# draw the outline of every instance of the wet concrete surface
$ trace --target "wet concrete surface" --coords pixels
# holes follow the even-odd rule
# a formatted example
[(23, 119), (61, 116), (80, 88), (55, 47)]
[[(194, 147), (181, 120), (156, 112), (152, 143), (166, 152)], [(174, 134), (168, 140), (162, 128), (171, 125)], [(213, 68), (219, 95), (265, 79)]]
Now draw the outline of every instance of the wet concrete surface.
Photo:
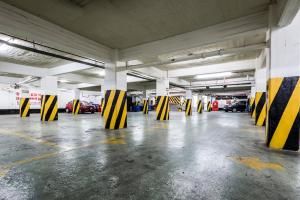
[(148, 116), (138, 113), (128, 113), (128, 128), (114, 131), (104, 130), (103, 125), (103, 118), (98, 114), (83, 114), (75, 117), (70, 114), (59, 114), (59, 120), (55, 122), (41, 123), (38, 114), (32, 114), (28, 119), (22, 119), (15, 115), (0, 116), (0, 199), (121, 199), (270, 199), (300, 199), (300, 152), (289, 152), (270, 150), (264, 146), (265, 137), (264, 128), (254, 126), (254, 122), (247, 113), (233, 113), (215, 112), (199, 114), (195, 113), (191, 117), (186, 117), (183, 112), (170, 112), (170, 121), (155, 121), (155, 112), (150, 112)]

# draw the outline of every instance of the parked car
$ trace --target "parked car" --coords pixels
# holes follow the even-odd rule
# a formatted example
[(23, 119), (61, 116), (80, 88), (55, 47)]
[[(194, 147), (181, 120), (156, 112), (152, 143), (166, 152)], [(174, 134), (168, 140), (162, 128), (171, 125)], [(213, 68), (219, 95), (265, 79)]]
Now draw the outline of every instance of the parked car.
[(246, 111), (246, 102), (244, 101), (238, 101), (240, 102), (236, 102), (230, 105), (225, 105), (224, 108), (225, 112), (231, 111), (232, 112), (238, 112), (238, 111), (242, 112)]
[[(94, 113), (96, 110), (94, 105), (85, 101), (81, 101), (80, 104), (79, 113), (88, 113), (86, 112)], [(71, 101), (67, 103), (66, 106), (66, 112), (68, 113), (72, 112), (73, 108), (73, 101)]]

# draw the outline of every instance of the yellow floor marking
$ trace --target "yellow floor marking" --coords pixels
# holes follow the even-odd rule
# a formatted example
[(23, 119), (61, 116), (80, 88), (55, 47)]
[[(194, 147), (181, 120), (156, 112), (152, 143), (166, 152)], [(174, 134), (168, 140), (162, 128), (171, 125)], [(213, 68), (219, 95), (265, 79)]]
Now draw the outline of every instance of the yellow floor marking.
[(41, 144), (53, 147), (60, 147), (57, 144), (46, 140), (35, 138), (31, 136), (18, 132), (9, 131), (4, 129), (0, 129), (0, 134), (8, 136), (12, 136), (21, 138), (27, 140), (39, 143), (40, 144)]
[(254, 157), (231, 157), (232, 160), (240, 164), (242, 164), (253, 169), (258, 170), (270, 169), (275, 170), (284, 170), (284, 167), (281, 165), (277, 163), (273, 163), (265, 162), (261, 161), (260, 158)]
[(122, 133), (118, 136), (112, 136), (107, 138), (100, 143), (107, 144), (126, 144), (125, 139), (124, 141), (125, 136), (124, 133)]
[(57, 155), (71, 151), (80, 149), (85, 148), (91, 147), (96, 145), (104, 143), (101, 141), (99, 142), (97, 142), (90, 144), (85, 145), (72, 148), (69, 149), (56, 152), (43, 154), (38, 156), (36, 156), (29, 158), (21, 160), (16, 161), (6, 165), (0, 166), (0, 178), (6, 175), (9, 171), (10, 170), (14, 167), (18, 166), (19, 165), (31, 163), (31, 162), (36, 161), (53, 157), (57, 156)]

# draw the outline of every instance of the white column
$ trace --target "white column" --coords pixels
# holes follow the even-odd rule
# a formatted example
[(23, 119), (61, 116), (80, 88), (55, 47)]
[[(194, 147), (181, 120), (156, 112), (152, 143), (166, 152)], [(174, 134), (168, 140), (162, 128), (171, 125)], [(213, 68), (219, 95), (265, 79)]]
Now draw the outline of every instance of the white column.
[(42, 77), (41, 82), (41, 88), (43, 91), (45, 95), (57, 95), (58, 89), (57, 85), (58, 85), (57, 81), (57, 77), (53, 76), (45, 76), (47, 77)]
[(270, 148), (290, 150), (297, 151), (299, 148), (299, 137), (300, 121), (299, 117), (300, 107), (300, 10), (290, 24), (284, 27), (278, 27), (274, 21), (276, 14), (274, 6), (271, 6), (270, 15), (270, 64), (268, 74), (267, 111), (268, 109), (267, 118), (267, 144)]
[(27, 89), (22, 89), (21, 92), (21, 96), (20, 94), (21, 98), (30, 98), (29, 90)]
[(256, 93), (255, 88), (255, 86), (251, 86), (251, 90), (250, 97), (253, 98), (255, 97), (255, 91)]
[(266, 82), (267, 82), (266, 80), (267, 76), (266, 72), (266, 68), (261, 68), (263, 69), (256, 69), (255, 74), (255, 92), (266, 92)]
[(105, 69), (104, 86), (103, 90), (120, 90), (127, 91), (127, 71), (117, 71), (118, 67), (122, 67), (126, 65), (125, 64), (124, 62), (118, 62), (118, 52), (116, 49), (114, 52), (114, 56), (111, 63), (106, 63), (105, 65)]
[(79, 89), (74, 89), (73, 93), (74, 91), (74, 99), (80, 100), (80, 95), (81, 93)]
[(192, 91), (190, 90), (186, 90), (186, 99), (192, 99)]
[(169, 82), (168, 78), (159, 78), (161, 79), (157, 79), (156, 82), (156, 96), (168, 96), (169, 86)]

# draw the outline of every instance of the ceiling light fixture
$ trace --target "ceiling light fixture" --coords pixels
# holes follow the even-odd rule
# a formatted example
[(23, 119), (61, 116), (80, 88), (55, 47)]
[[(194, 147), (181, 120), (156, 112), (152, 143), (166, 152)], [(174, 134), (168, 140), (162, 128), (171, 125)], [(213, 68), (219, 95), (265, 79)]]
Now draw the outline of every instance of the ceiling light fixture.
[(105, 72), (106, 71), (102, 70), (98, 72), (98, 75), (101, 76), (105, 76)]
[(214, 78), (227, 77), (232, 75), (232, 72), (221, 72), (223, 73), (219, 73), (205, 74), (197, 75), (193, 78), (198, 79), (203, 79)]

